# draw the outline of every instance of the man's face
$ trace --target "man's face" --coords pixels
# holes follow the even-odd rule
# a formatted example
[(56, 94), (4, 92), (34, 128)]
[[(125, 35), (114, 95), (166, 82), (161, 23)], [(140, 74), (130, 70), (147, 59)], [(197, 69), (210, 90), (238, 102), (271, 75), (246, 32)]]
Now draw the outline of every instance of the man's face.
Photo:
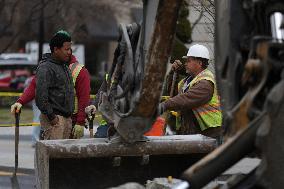
[(201, 69), (202, 67), (201, 61), (193, 57), (188, 57), (186, 63), (185, 61), (185, 65), (186, 73), (187, 73), (191, 75), (196, 76)]
[(60, 48), (55, 47), (54, 49), (54, 53), (57, 59), (63, 62), (69, 62), (71, 57), (72, 52), (71, 45), (73, 43), (69, 42), (64, 42), (62, 47)]

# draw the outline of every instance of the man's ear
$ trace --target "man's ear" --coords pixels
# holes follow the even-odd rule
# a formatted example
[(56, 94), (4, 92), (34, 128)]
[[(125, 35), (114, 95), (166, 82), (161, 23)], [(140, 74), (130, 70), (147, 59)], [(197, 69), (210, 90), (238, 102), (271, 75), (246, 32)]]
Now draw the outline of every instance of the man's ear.
[(54, 51), (56, 53), (57, 52), (59, 48), (58, 47), (54, 47), (53, 53)]

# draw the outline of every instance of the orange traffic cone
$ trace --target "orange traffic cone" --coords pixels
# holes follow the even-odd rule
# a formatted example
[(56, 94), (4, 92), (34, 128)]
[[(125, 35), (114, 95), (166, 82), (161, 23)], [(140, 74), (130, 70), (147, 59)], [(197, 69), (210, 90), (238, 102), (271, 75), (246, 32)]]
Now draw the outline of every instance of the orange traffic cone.
[(152, 126), (152, 127), (149, 131), (144, 134), (146, 136), (163, 136), (164, 134), (166, 121), (165, 120), (163, 117), (159, 116), (156, 120)]

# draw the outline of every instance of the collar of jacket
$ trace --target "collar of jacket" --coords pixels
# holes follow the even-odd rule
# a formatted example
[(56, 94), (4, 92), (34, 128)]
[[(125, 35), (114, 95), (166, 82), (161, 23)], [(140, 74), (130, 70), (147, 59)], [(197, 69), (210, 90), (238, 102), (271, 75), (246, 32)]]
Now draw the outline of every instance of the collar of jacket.
[(67, 65), (68, 67), (69, 63), (70, 62), (60, 62), (57, 60), (56, 60), (53, 58), (51, 53), (46, 53), (42, 55), (42, 60), (44, 61), (48, 61), (55, 64), (60, 65)]

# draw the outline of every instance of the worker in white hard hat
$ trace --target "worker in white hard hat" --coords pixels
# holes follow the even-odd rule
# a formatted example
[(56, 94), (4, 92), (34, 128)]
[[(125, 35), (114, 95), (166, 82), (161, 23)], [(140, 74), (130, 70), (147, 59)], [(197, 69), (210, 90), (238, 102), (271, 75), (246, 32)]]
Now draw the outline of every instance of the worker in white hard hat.
[(188, 51), (187, 55), (182, 57), (182, 58), (186, 59), (184, 65), (178, 60), (175, 61), (172, 66), (172, 71), (178, 71), (185, 68), (187, 75), (184, 79), (179, 82), (178, 87), (178, 95), (175, 96), (159, 104), (158, 109), (158, 113), (160, 114), (168, 110), (177, 112), (177, 124), (180, 125), (177, 131), (177, 134), (201, 134), (218, 139), (222, 132), (221, 128), (222, 116), (220, 105), (220, 99), (217, 91), (215, 78), (212, 72), (207, 69), (210, 57), (208, 49), (202, 45), (197, 44), (191, 46)]

